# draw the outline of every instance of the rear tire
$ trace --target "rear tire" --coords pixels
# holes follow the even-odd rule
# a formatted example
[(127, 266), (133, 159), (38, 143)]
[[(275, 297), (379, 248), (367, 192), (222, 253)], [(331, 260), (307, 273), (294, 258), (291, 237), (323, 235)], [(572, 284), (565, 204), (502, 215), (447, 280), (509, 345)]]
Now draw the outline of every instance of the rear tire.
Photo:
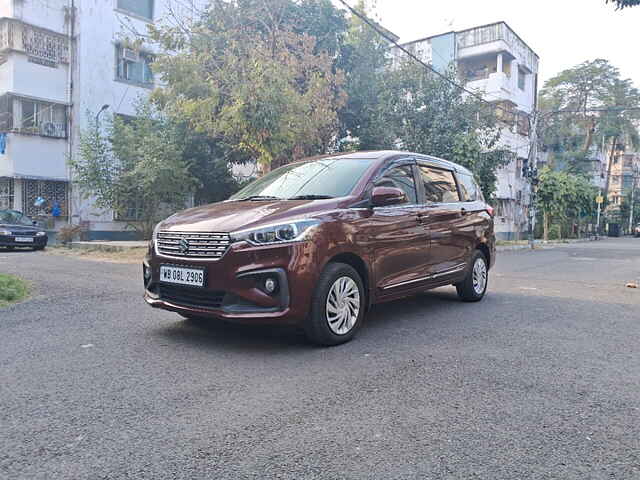
[(365, 313), (366, 299), (363, 281), (357, 271), (349, 265), (341, 263), (331, 263), (326, 266), (317, 283), (311, 303), (311, 310), (304, 327), (307, 338), (312, 342), (320, 345), (329, 346), (337, 345), (350, 341), (355, 335), (362, 323)]
[(467, 275), (463, 281), (455, 285), (459, 298), (466, 302), (476, 302), (482, 300), (486, 292), (488, 284), (488, 264), (485, 256), (480, 250), (476, 250), (471, 259)]
[(34, 247), (34, 251), (41, 251), (45, 249), (45, 246), (37, 246), (39, 247)]

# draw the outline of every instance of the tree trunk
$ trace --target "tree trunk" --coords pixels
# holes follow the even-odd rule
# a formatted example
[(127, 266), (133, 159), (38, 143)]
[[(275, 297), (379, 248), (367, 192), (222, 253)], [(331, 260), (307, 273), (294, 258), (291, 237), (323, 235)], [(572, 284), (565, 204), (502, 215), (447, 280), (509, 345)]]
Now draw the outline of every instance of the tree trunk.
[(545, 209), (543, 212), (543, 239), (545, 242), (549, 240), (549, 215), (548, 213)]
[(590, 117), (587, 127), (587, 135), (585, 139), (585, 142), (583, 146), (583, 155), (588, 153), (593, 141), (593, 135), (595, 131), (596, 121), (595, 117)]

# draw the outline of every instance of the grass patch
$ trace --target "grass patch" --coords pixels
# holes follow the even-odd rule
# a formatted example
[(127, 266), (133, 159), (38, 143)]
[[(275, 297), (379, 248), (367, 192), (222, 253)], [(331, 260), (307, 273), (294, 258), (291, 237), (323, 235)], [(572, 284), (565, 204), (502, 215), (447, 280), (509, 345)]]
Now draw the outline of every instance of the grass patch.
[(104, 262), (115, 263), (141, 263), (147, 251), (147, 247), (135, 248), (129, 248), (118, 251), (105, 251), (98, 248), (89, 248), (79, 247), (71, 248), (59, 246), (55, 246), (47, 248), (48, 253), (67, 256), (81, 259)]
[(5, 274), (0, 274), (0, 308), (8, 305), (12, 303), (18, 302), (28, 297), (29, 291), (27, 284), (22, 280), (14, 276)]

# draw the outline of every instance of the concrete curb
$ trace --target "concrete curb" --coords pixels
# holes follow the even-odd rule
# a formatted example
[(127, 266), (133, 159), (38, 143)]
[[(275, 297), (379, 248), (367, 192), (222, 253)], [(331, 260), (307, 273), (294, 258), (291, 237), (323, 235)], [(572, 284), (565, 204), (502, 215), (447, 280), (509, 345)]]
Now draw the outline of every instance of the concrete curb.
[[(572, 239), (560, 241), (551, 241), (545, 242), (541, 240), (534, 241), (535, 249), (544, 249), (553, 248), (559, 246), (574, 244), (579, 243), (584, 243), (596, 241), (600, 241), (605, 240), (605, 237), (601, 237), (597, 240), (592, 238), (578, 239)], [(501, 245), (495, 247), (498, 252), (507, 251), (530, 250), (530, 246), (527, 244), (520, 244), (518, 245)]]
[(143, 241), (77, 241), (71, 243), (71, 249), (80, 249), (96, 251), (111, 252), (119, 252), (142, 248), (147, 248), (149, 242)]

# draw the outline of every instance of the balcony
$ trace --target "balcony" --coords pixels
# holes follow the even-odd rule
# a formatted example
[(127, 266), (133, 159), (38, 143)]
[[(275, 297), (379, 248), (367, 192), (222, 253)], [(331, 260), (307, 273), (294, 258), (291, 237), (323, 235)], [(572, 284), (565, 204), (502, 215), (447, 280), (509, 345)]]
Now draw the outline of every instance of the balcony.
[(507, 52), (516, 57), (521, 65), (529, 70), (529, 73), (537, 73), (538, 69), (538, 57), (518, 36), (507, 24), (503, 22), (493, 24), (474, 28), (462, 31), (457, 34), (457, 39), (458, 57), (460, 59), (500, 52)]
[(33, 135), (58, 139), (67, 139), (67, 105), (39, 101), (10, 94), (0, 95), (0, 131), (9, 132), (24, 135)]
[(0, 19), (0, 56), (5, 55), (9, 52), (18, 52), (26, 54), (30, 61), (52, 67), (57, 67), (59, 63), (69, 64), (69, 38), (62, 34), (30, 25), (15, 19), (5, 17)]

